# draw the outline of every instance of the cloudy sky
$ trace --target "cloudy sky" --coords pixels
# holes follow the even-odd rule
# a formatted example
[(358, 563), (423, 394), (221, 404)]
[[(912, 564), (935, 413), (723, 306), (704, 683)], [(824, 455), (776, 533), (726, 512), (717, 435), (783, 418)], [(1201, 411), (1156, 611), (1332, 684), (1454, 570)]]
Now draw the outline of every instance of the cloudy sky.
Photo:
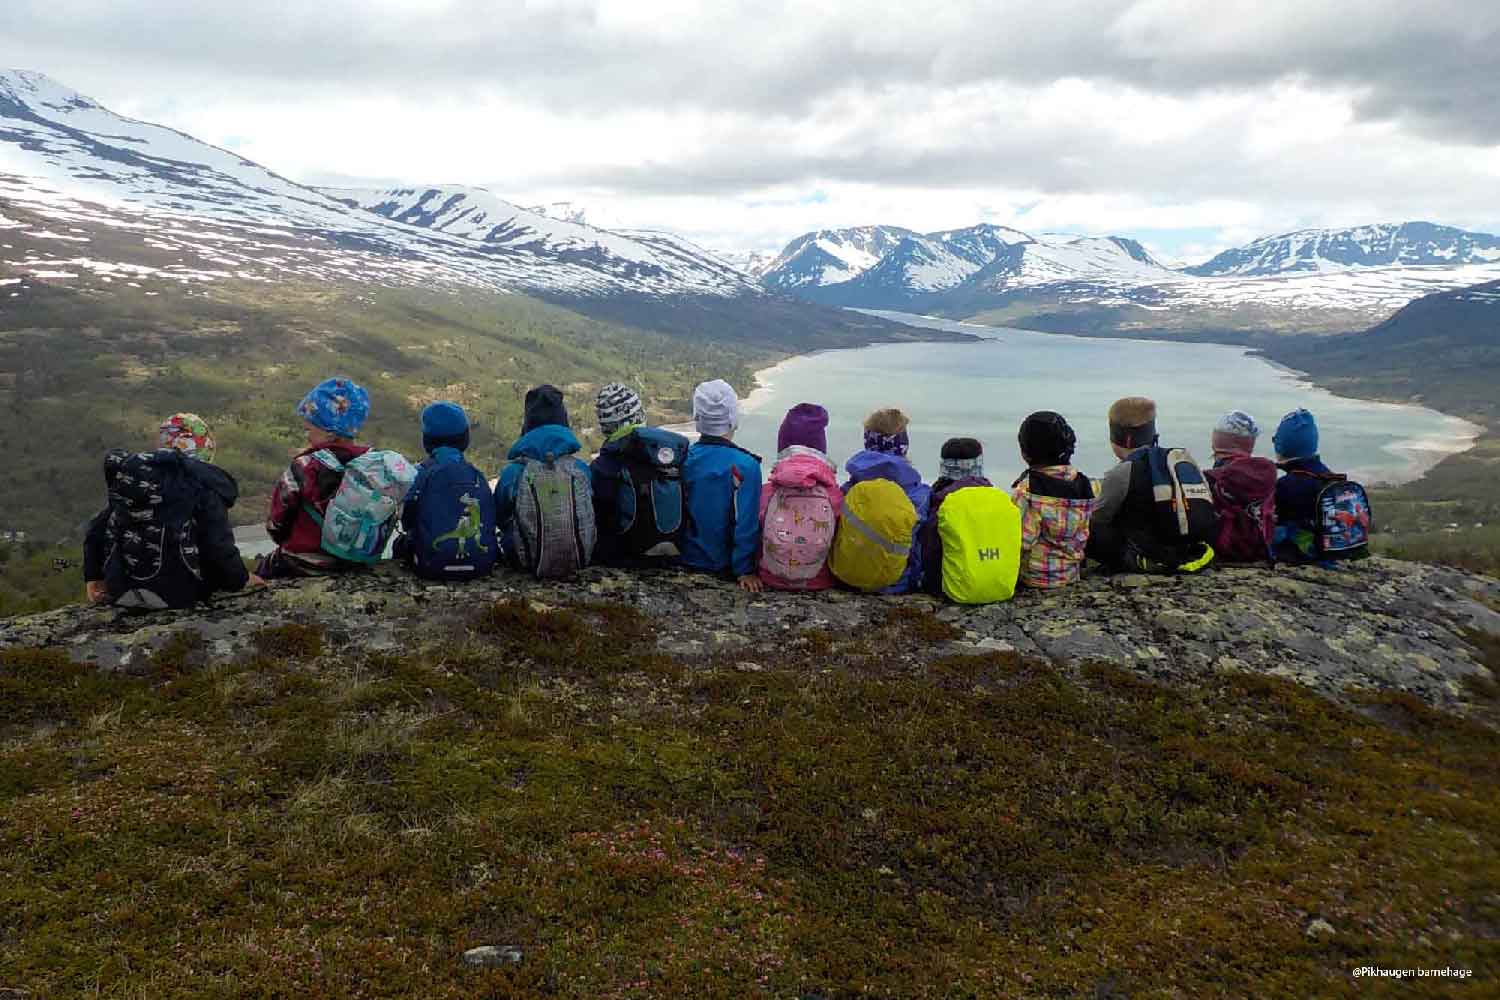
[(174, 126), (305, 182), (325, 184), (472, 183), (524, 204), (573, 201), (597, 224), (673, 229), (715, 249), (774, 250), (805, 230), (877, 222), (931, 231), (989, 221), (1028, 230), (1133, 234), (1165, 254), (1190, 261), (1256, 236), (1303, 226), (1423, 219), (1500, 232), (1500, 4), (1491, 0), (1048, 0), (897, 0), (761, 0), (694, 3), (674, 0), (5, 0), (0, 66), (40, 70), (125, 114)]

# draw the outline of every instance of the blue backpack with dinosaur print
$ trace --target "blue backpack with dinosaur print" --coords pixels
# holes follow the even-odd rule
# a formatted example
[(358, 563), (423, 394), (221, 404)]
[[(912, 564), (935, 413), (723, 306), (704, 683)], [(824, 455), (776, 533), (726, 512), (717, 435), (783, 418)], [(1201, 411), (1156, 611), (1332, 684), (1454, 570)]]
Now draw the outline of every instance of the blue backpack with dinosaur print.
[(415, 571), (424, 578), (445, 580), (472, 579), (488, 575), (494, 567), (499, 547), (496, 535), (496, 517), (494, 496), (484, 476), (470, 463), (460, 461), (438, 465), (427, 479), (417, 500), (416, 528), (411, 540), (411, 555)]

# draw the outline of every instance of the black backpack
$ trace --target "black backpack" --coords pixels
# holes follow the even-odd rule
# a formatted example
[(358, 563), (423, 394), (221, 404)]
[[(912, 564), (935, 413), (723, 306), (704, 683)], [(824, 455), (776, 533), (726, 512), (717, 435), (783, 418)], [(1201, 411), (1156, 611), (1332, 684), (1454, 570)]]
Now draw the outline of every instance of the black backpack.
[(197, 511), (199, 488), (180, 451), (164, 450), (140, 453), (113, 452), (105, 459), (109, 499), (105, 583), (117, 606), (142, 609), (187, 608), (197, 602), (205, 588), (198, 543)]
[(617, 494), (617, 519), (615, 524), (600, 527), (617, 535), (622, 554), (635, 559), (665, 559), (679, 557), (686, 524), (686, 510), (682, 485), (682, 469), (691, 443), (685, 437), (663, 429), (643, 427), (635, 430), (622, 442), (620, 487)]
[(1215, 542), (1218, 530), (1218, 518), (1212, 491), (1201, 469), (1186, 449), (1151, 446), (1139, 450), (1135, 460), (1145, 464), (1152, 493), (1154, 534), (1159, 542), (1169, 545), (1194, 542), (1211, 545)]

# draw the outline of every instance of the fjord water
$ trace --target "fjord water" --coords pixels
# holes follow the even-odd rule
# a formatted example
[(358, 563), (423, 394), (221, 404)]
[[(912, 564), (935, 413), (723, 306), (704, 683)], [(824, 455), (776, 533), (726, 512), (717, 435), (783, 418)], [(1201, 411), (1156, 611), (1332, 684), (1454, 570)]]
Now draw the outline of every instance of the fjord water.
[(1446, 455), (1468, 448), (1478, 430), (1467, 422), (1426, 408), (1340, 398), (1239, 348), (1221, 345), (1089, 338), (972, 325), (896, 312), (875, 312), (879, 316), (914, 326), (972, 334), (980, 339), (964, 342), (884, 344), (795, 357), (761, 374), (761, 387), (747, 401), (737, 442), (766, 458), (774, 456), (778, 425), (787, 408), (805, 400), (830, 409), (829, 454), (839, 466), (862, 445), (862, 420), (874, 407), (899, 406), (911, 416), (912, 459), (928, 480), (936, 474), (941, 443), (951, 436), (974, 436), (984, 442), (988, 475), (1005, 486), (1022, 470), (1015, 437), (1021, 420), (1034, 410), (1057, 409), (1078, 433), (1077, 465), (1097, 477), (1115, 462), (1107, 441), (1106, 413), (1111, 402), (1122, 395), (1151, 395), (1158, 403), (1162, 443), (1187, 448), (1203, 463), (1210, 462), (1209, 433), (1218, 416), (1235, 407), (1251, 413), (1263, 427), (1257, 453), (1271, 458), (1271, 435), (1280, 416), (1300, 406), (1312, 410), (1318, 419), (1325, 462), (1369, 484), (1413, 480)]

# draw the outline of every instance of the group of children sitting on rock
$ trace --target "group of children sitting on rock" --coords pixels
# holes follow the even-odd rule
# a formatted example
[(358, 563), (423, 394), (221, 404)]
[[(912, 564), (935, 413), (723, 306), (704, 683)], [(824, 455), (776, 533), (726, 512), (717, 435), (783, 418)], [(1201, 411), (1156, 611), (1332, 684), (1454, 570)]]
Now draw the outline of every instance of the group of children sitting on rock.
[(442, 581), (484, 578), (500, 563), (549, 579), (569, 577), (592, 562), (624, 567), (674, 566), (735, 579), (746, 590), (814, 591), (840, 586), (871, 593), (924, 592), (967, 604), (1006, 601), (1018, 586), (1056, 589), (1077, 580), (1088, 557), (1112, 572), (1191, 573), (1213, 562), (1333, 561), (1365, 555), (1371, 521), (1365, 490), (1320, 462), (1315, 418), (1300, 408), (1282, 419), (1273, 439), (1276, 461), (1254, 456), (1259, 429), (1248, 413), (1231, 411), (1212, 430), (1213, 466), (1203, 471), (1185, 450), (1158, 444), (1156, 405), (1144, 397), (1121, 398), (1108, 411), (1109, 434), (1118, 463), (1097, 484), (1071, 464), (1077, 436), (1060, 413), (1034, 412), (1020, 426), (1018, 440), (1024, 471), (1004, 490), (985, 479), (983, 448), (976, 438), (951, 438), (942, 447), (938, 478), (929, 485), (908, 458), (908, 417), (898, 409), (878, 409), (864, 421), (864, 448), (847, 460), (843, 483), (827, 453), (828, 411), (812, 402), (792, 406), (779, 428), (776, 458), (764, 477), (761, 458), (734, 443), (740, 401), (722, 379), (699, 384), (692, 398), (697, 441), (647, 423), (641, 396), (623, 384), (607, 384), (596, 396), (596, 416), (605, 440), (596, 458), (586, 464), (558, 388), (543, 384), (526, 393), (523, 427), (494, 486), (466, 457), (470, 422), (456, 402), (434, 401), (420, 414), (426, 460), (414, 468), (400, 454), (356, 443), (370, 408), (366, 390), (345, 377), (318, 384), (296, 407), (308, 439), (273, 488), (266, 530), (277, 547), (249, 573), (237, 550), (226, 512), (238, 495), (233, 478), (211, 464), (214, 440), (200, 417), (179, 413), (162, 424), (155, 452), (111, 452), (104, 462), (109, 504), (91, 523), (84, 548), (88, 599), (136, 608), (184, 607), (218, 591), (366, 567), (389, 553), (423, 577)]

